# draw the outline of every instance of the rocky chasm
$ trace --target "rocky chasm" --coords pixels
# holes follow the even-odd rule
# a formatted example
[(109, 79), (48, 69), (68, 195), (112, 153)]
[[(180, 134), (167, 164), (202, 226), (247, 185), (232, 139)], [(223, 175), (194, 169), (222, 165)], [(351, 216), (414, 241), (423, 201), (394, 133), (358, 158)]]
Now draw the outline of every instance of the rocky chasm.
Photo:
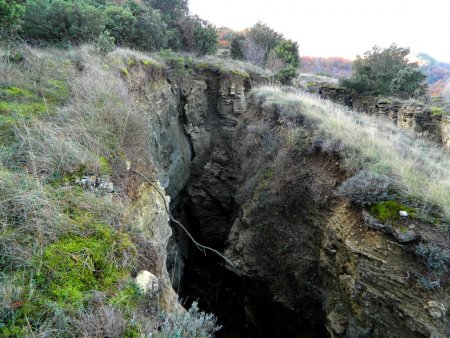
[[(420, 287), (412, 271), (423, 271), (423, 263), (390, 235), (371, 229), (365, 224), (361, 210), (338, 196), (335, 190), (348, 175), (339, 167), (338, 159), (323, 153), (310, 137), (309, 126), (301, 117), (295, 122), (305, 130), (300, 140), (290, 143), (282, 138), (285, 121), (277, 114), (278, 107), (256, 100), (249, 95), (252, 85), (258, 82), (258, 74), (244, 74), (205, 67), (181, 78), (168, 74), (130, 69), (127, 80), (137, 98), (148, 105), (148, 123), (151, 133), (150, 147), (162, 186), (171, 198), (171, 209), (176, 218), (183, 222), (198, 241), (221, 251), (235, 263), (236, 267), (227, 266), (220, 258), (201, 254), (177, 226), (173, 227), (173, 235), (167, 246), (167, 266), (173, 287), (188, 303), (197, 298), (203, 309), (216, 314), (223, 328), (218, 335), (222, 337), (445, 337), (450, 335), (450, 295), (448, 285), (429, 290)], [(164, 232), (163, 246), (168, 242), (167, 228)]]

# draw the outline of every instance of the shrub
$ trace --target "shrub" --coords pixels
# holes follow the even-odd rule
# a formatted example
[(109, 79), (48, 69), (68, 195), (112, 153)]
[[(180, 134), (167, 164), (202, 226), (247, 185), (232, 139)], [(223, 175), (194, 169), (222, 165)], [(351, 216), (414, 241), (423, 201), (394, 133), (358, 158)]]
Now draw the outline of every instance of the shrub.
[(450, 260), (450, 253), (445, 249), (433, 244), (427, 244), (421, 243), (417, 245), (415, 250), (416, 254), (423, 258), (425, 262), (431, 271), (437, 275), (442, 275), (447, 271), (446, 267), (446, 263)]
[(111, 36), (115, 38), (115, 42), (120, 45), (123, 45), (131, 42), (135, 35), (135, 26), (137, 19), (130, 10), (124, 7), (118, 6), (109, 6), (103, 11), (105, 18), (105, 29), (109, 32)]
[(116, 47), (115, 43), (115, 39), (114, 37), (110, 35), (109, 31), (103, 31), (96, 40), (95, 44), (97, 51), (101, 54), (105, 55), (109, 53), (114, 51)]
[(390, 90), (392, 94), (402, 98), (406, 98), (423, 96), (426, 92), (426, 88), (423, 84), (426, 77), (420, 70), (410, 66), (408, 66), (400, 70), (397, 75), (392, 81), (390, 86)]
[(254, 26), (247, 30), (246, 35), (247, 38), (252, 41), (258, 46), (262, 47), (268, 51), (272, 50), (276, 46), (284, 40), (283, 35), (277, 32), (268, 26), (268, 25), (261, 22), (257, 22)]
[(208, 338), (212, 337), (214, 333), (220, 330), (221, 326), (217, 325), (217, 321), (214, 315), (205, 313), (200, 311), (196, 302), (194, 302), (189, 310), (190, 311), (177, 311), (173, 313), (166, 314), (164, 321), (160, 328), (160, 331), (154, 335), (155, 338), (178, 337), (187, 337)]
[(353, 69), (351, 78), (344, 80), (340, 83), (347, 88), (353, 89), (361, 93), (365, 92), (381, 95), (388, 95), (413, 96), (423, 93), (423, 82), (426, 77), (419, 71), (417, 63), (410, 63), (406, 57), (410, 52), (409, 48), (398, 47), (394, 44), (389, 47), (384, 49), (377, 46), (373, 47), (372, 51), (365, 52), (363, 56), (358, 56), (353, 63)]
[(100, 308), (90, 309), (83, 311), (75, 321), (75, 326), (79, 337), (100, 337), (119, 338), (126, 337), (125, 334), (127, 327), (127, 321), (121, 310), (113, 306), (102, 305)]
[(218, 35), (215, 26), (202, 19), (197, 16), (186, 16), (178, 21), (178, 25), (181, 33), (185, 50), (189, 52), (193, 52), (199, 55), (212, 54), (216, 52), (218, 47)]
[(290, 83), (292, 79), (294, 79), (298, 74), (298, 68), (295, 67), (290, 65), (287, 65), (287, 66), (278, 71), (275, 75), (276, 80), (280, 81), (281, 83), (286, 85)]
[(25, 4), (19, 1), (9, 0), (0, 0), (0, 34), (4, 29), (11, 31), (18, 29), (22, 22), (23, 15), (25, 11)]
[(232, 58), (235, 59), (242, 60), (244, 59), (244, 55), (242, 49), (242, 43), (245, 39), (244, 35), (240, 34), (236, 34), (231, 40), (230, 45), (230, 53)]
[(22, 27), (22, 36), (27, 40), (53, 43), (65, 46), (93, 40), (101, 34), (105, 27), (105, 21), (102, 11), (87, 1), (41, 0), (30, 0), (27, 4)]
[(392, 180), (387, 177), (387, 176), (368, 171), (360, 171), (360, 172), (346, 180), (338, 189), (338, 194), (345, 197), (349, 198), (352, 202), (363, 206), (370, 205), (376, 202), (385, 200), (388, 198), (388, 194), (392, 187)]

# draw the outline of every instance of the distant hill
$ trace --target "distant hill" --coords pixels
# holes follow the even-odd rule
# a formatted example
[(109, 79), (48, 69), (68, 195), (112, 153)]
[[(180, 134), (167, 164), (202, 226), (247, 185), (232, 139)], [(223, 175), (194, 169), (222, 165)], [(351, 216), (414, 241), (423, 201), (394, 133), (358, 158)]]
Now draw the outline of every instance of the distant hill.
[(450, 96), (450, 63), (439, 62), (426, 53), (422, 53), (418, 55), (420, 65), (423, 71), (427, 76), (427, 81), (430, 87), (430, 96)]
[(322, 57), (317, 57), (305, 56), (301, 58), (301, 64), (300, 69), (302, 73), (320, 74), (330, 76), (336, 78), (343, 78), (351, 76), (352, 66), (352, 61), (341, 57), (330, 57), (326, 58)]

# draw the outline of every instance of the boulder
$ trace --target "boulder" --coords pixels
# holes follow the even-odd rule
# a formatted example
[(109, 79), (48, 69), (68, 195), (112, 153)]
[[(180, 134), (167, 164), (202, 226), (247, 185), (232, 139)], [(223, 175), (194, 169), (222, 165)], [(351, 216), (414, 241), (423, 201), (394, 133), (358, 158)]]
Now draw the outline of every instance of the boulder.
[(154, 294), (158, 292), (159, 288), (158, 278), (155, 275), (148, 271), (144, 270), (141, 270), (137, 275), (135, 279), (136, 284), (138, 285), (143, 294)]

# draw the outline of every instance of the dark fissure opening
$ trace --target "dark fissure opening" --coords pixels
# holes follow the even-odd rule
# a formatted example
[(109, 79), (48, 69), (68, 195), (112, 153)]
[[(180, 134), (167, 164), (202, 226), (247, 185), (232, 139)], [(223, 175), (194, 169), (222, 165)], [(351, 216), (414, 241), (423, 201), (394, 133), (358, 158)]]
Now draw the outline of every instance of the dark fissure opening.
[[(306, 303), (291, 306), (281, 302), (266, 278), (250, 276), (246, 273), (228, 267), (223, 259), (210, 252), (205, 254), (196, 247), (178, 226), (172, 225), (173, 235), (168, 248), (168, 260), (167, 264), (174, 288), (186, 309), (196, 300), (202, 311), (215, 314), (222, 329), (218, 332), (217, 337), (231, 338), (274, 337), (326, 337), (321, 300), (314, 295), (309, 295), (307, 290), (275, 266), (274, 274), (280, 274), (289, 285), (290, 290), (297, 289), (305, 296), (297, 298)], [(239, 99), (228, 89), (223, 87), (226, 81), (217, 75), (206, 79), (207, 111), (203, 117), (203, 132), (193, 136), (188, 135), (192, 153), (189, 182), (172, 202), (172, 212), (176, 219), (180, 220), (195, 239), (202, 244), (224, 253), (227, 237), (240, 209), (234, 197), (243, 179), (240, 167), (240, 159), (236, 157), (234, 133), (237, 127), (237, 118), (240, 113)], [(181, 95), (180, 121), (181, 125), (188, 125), (186, 111), (187, 99)], [(261, 260), (271, 260), (270, 251)], [(198, 141), (200, 136), (209, 142), (205, 144)], [(245, 91), (249, 91), (250, 83), (245, 83)]]
[[(262, 282), (228, 269), (222, 259), (210, 253), (205, 254), (194, 246), (178, 228), (173, 227), (174, 233), (172, 240), (172, 252), (169, 256), (169, 268), (179, 276), (175, 280), (174, 286), (185, 308), (189, 308), (193, 302), (197, 301), (201, 310), (206, 312), (215, 314), (222, 328), (217, 334), (218, 338), (289, 337), (327, 337), (325, 327), (310, 326), (308, 322), (316, 315), (311, 313), (303, 314), (287, 308), (282, 304), (273, 300), (267, 286)], [(191, 211), (188, 198), (185, 196), (180, 199), (173, 212), (180, 219), (197, 241), (209, 245), (208, 240), (203, 237), (199, 227), (199, 223)], [(224, 242), (213, 247), (222, 252), (224, 248)], [(318, 313), (314, 321), (322, 315)], [(173, 256), (177, 257), (174, 262)]]

